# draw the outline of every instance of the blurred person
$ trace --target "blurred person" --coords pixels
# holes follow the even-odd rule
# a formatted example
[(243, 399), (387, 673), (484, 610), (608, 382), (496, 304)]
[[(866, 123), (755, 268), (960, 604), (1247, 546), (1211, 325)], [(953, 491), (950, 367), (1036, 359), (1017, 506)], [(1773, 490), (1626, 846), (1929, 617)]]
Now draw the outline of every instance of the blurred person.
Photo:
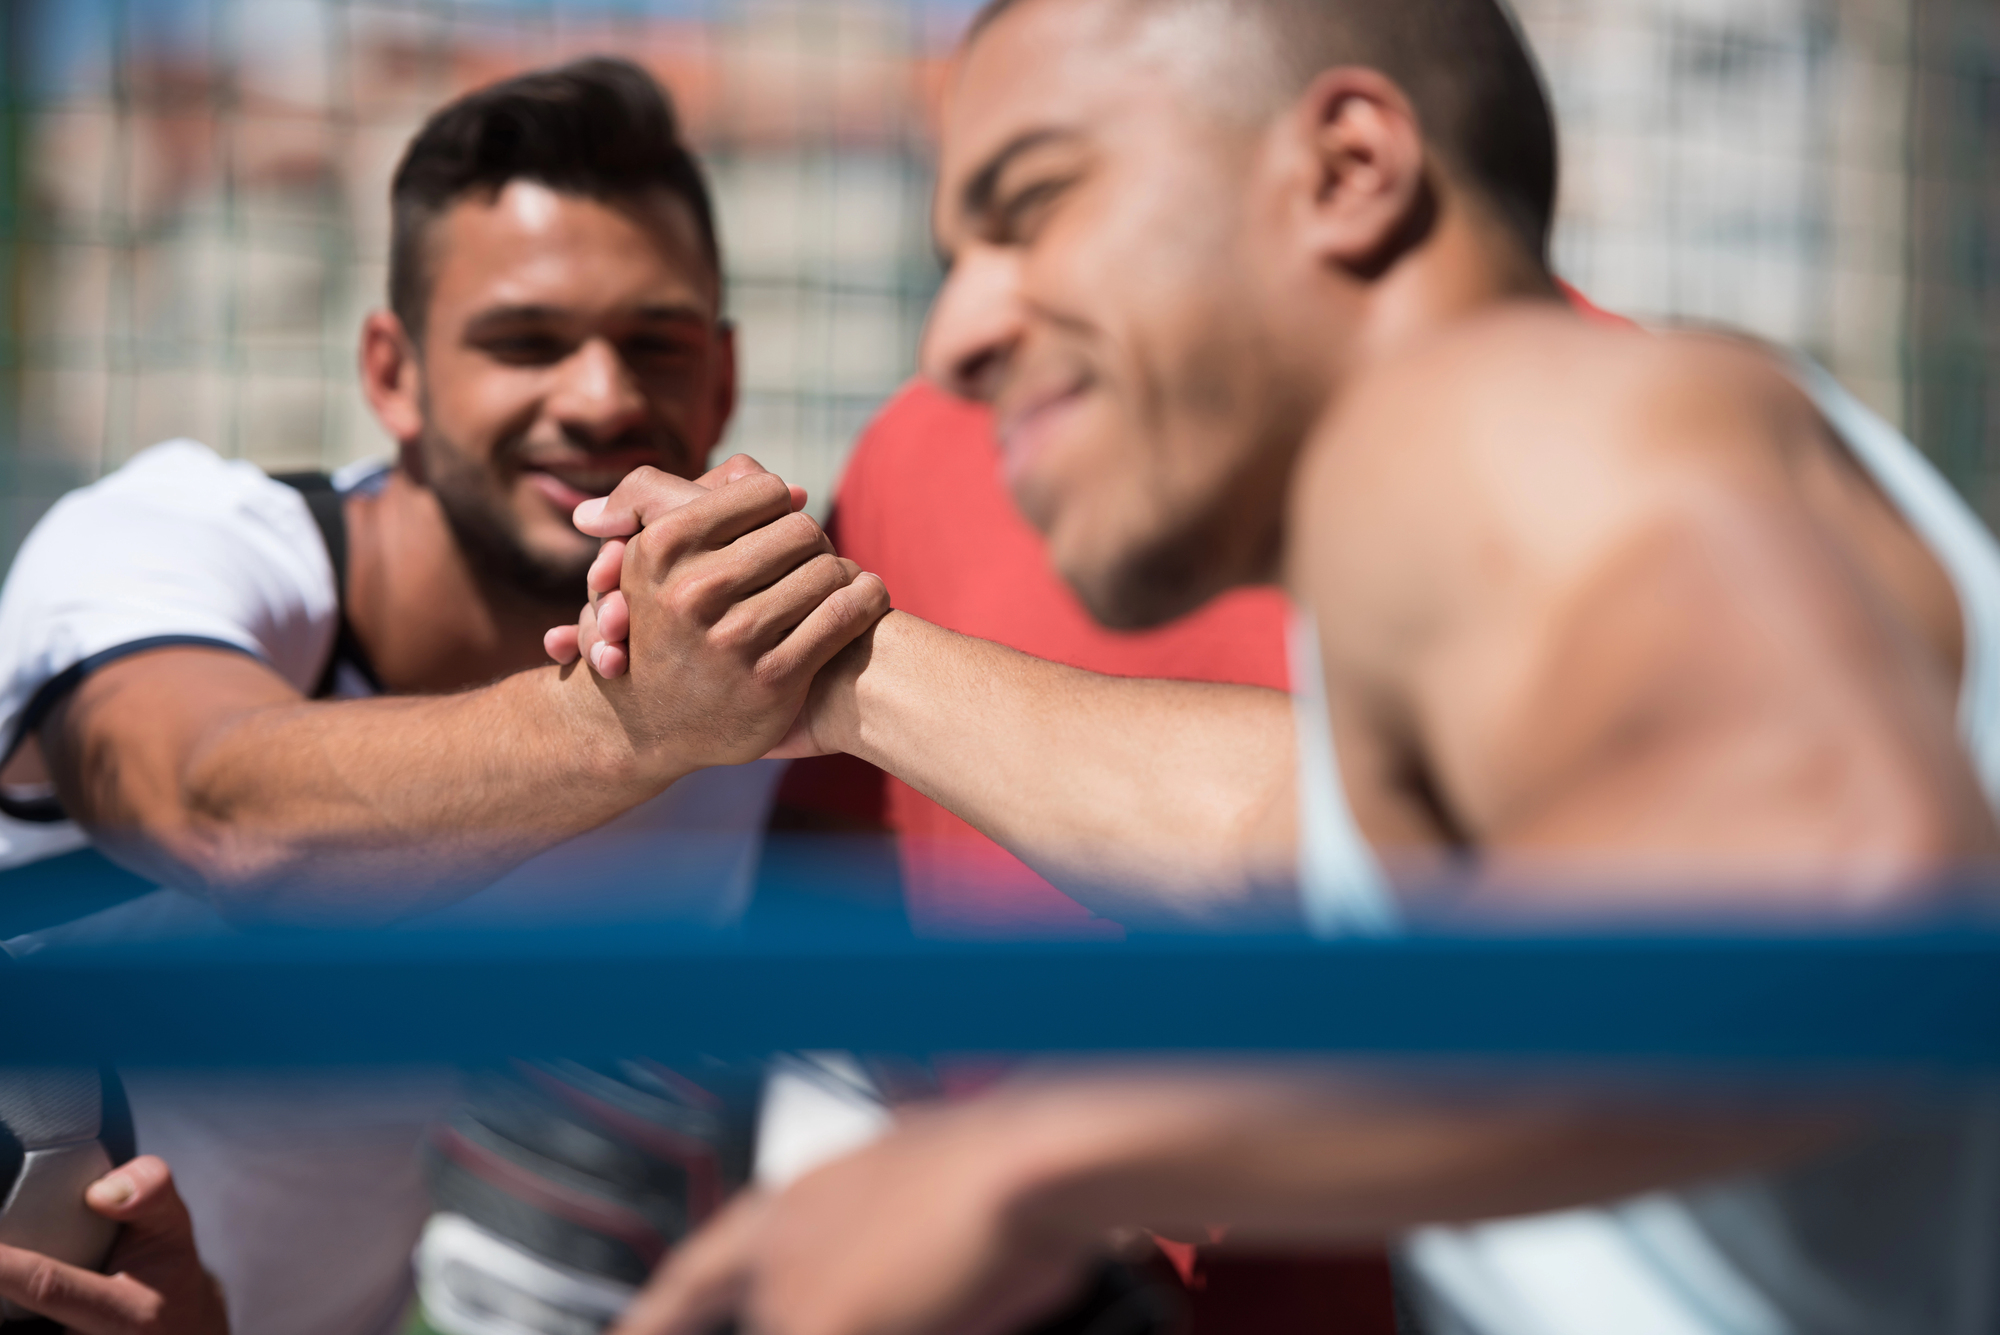
[[(862, 433), (846, 465), (826, 530), (840, 553), (886, 581), (900, 610), (961, 634), (977, 636), (1056, 662), (1122, 676), (1242, 683), (1281, 691), (1287, 687), (1284, 598), (1272, 588), (1236, 589), (1167, 626), (1140, 632), (1112, 632), (1097, 624), (1049, 564), (1044, 543), (1007, 497), (990, 411), (918, 380), (892, 399)], [(892, 831), (907, 918), (918, 937), (1116, 936), (1118, 925), (1089, 911), (925, 794), (849, 755), (795, 761), (779, 788), (772, 825), (791, 831)], [(1160, 1241), (1185, 1288), (1193, 1335), (1262, 1335), (1289, 1328), (1389, 1333), (1394, 1327), (1387, 1268), (1378, 1254), (1264, 1255)], [(984, 1066), (944, 1063), (938, 1075), (956, 1093), (992, 1074)], [(1172, 997), (1157, 1002), (1166, 1015), (1204, 999)]]
[[(218, 931), (239, 922), (388, 923), (486, 889), (455, 914), (542, 910), (722, 924), (742, 908), (777, 767), (754, 764), (789, 728), (815, 669), (886, 606), (879, 585), (840, 561), (791, 488), (741, 458), (707, 476), (716, 487), (669, 543), (639, 550), (678, 592), (679, 606), (630, 687), (545, 665), (541, 628), (578, 598), (597, 546), (570, 525), (570, 510), (636, 469), (700, 475), (735, 405), (735, 366), (708, 192), (661, 89), (634, 65), (599, 59), (505, 81), (443, 108), (414, 139), (393, 178), (389, 309), (368, 315), (359, 338), (363, 388), (397, 455), (325, 478), (275, 479), (186, 439), (159, 445), (58, 503), (28, 538), (0, 594), (0, 728), (7, 764), (0, 865), (41, 862), (68, 873), (108, 856), (142, 898), (9, 943), (19, 953), (93, 940)], [(415, 1151), (424, 1126), (449, 1106), (455, 1082), (442, 1073), (178, 1076), (127, 1073), (141, 1145), (173, 1162), (207, 1253), (243, 1330), (347, 1335), (393, 1328), (410, 1298), (409, 1256), (427, 1207)], [(595, 828), (594, 863), (614, 892), (589, 896), (546, 850)]]
[[(1922, 455), (1815, 368), (1738, 340), (1602, 329), (1563, 308), (1545, 263), (1557, 165), (1553, 127), (1533, 63), (1495, 0), (1011, 0), (981, 12), (948, 92), (935, 226), (950, 267), (924, 342), (930, 378), (994, 407), (1010, 489), (1093, 616), (1111, 627), (1153, 626), (1229, 588), (1281, 575), (1298, 611), (1293, 702), (1255, 687), (1119, 680), (1041, 661), (892, 612), (819, 675), (790, 746), (858, 755), (955, 811), (1089, 907), (1115, 919), (1225, 929), (1290, 920), (1327, 935), (1400, 933), (1424, 918), (1659, 921), (1663, 915), (1863, 923), (1943, 905), (1941, 878), (1994, 857), (2000, 774), (2000, 548)], [(760, 1335), (989, 1335), (1069, 1292), (1110, 1229), (1140, 1224), (1183, 1236), (1216, 1220), (1265, 1245), (1398, 1240), (1437, 1332), (1976, 1332), (1995, 1328), (2000, 1126), (1989, 1097), (1871, 1111), (1590, 1098), (1549, 1088), (1432, 1098), (1325, 1064), (1248, 1063), (1025, 1076), (981, 1099), (906, 1120), (883, 1140), (773, 1193), (746, 1196), (667, 1263), (620, 1333), (691, 1335), (734, 1313)], [(651, 577), (608, 560), (593, 577), (594, 605), (552, 646), (610, 670), (642, 663), (662, 609)], [(580, 527), (618, 542), (701, 493), (685, 481), (640, 479), (579, 510)]]

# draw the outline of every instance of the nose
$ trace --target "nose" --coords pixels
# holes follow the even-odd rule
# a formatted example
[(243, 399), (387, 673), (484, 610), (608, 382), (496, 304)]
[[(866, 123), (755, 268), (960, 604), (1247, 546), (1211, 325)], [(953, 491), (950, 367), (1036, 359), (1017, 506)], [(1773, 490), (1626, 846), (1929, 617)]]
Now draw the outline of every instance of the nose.
[(920, 361), (923, 374), (941, 387), (961, 397), (990, 402), (1025, 326), (1019, 256), (1014, 251), (993, 246), (971, 245), (959, 254), (935, 301), (921, 342)]
[(642, 424), (649, 410), (648, 402), (621, 356), (606, 338), (591, 338), (582, 343), (557, 369), (556, 384), (547, 402), (547, 409), (573, 439), (585, 445), (608, 445)]

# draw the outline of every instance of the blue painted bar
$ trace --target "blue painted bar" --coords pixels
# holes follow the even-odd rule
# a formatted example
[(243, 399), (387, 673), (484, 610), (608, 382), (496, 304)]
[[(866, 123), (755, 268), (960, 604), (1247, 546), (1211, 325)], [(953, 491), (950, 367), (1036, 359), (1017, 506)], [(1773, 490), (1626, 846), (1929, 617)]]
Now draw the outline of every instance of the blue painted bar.
[(1287, 939), (1153, 938), (1118, 944), (929, 944), (885, 931), (808, 926), (751, 937), (701, 936), (646, 926), (473, 933), (404, 932), (261, 935), (194, 943), (47, 952), (0, 970), (0, 1062), (238, 1065), (479, 1060), (509, 1055), (755, 1054), (783, 1048), (836, 1047), (888, 1052), (1250, 1051), (1719, 1064), (1735, 1069), (1910, 1069), (1965, 1073), (2000, 1071), (2000, 930), (1942, 930), (1877, 936), (1616, 938), (1441, 937), (1335, 943)]

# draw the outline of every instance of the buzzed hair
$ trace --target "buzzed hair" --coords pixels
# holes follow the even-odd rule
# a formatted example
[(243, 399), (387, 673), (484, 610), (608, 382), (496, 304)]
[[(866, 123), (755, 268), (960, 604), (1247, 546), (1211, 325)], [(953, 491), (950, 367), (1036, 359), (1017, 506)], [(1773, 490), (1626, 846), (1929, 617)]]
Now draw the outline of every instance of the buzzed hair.
[[(1465, 184), (1476, 190), (1535, 258), (1545, 263), (1555, 207), (1558, 161), (1555, 123), (1541, 77), (1515, 22), (1499, 0), (1115, 0), (1135, 12), (1206, 3), (1263, 26), (1285, 86), (1270, 89), (1273, 108), (1292, 101), (1322, 70), (1350, 64), (1375, 69), (1398, 85), (1411, 100), (1427, 144)], [(967, 44), (1024, 0), (989, 0), (972, 21)]]

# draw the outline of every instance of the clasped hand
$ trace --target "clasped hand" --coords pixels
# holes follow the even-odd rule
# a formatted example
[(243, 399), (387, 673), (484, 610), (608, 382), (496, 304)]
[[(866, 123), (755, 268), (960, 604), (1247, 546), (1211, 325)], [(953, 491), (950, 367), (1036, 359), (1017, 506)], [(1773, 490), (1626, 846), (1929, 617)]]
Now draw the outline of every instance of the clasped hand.
[(808, 743), (785, 744), (819, 669), (890, 610), (883, 581), (837, 555), (825, 533), (802, 509), (806, 495), (740, 454), (694, 482), (649, 467), (633, 471), (608, 497), (579, 505), (574, 520), (580, 531), (606, 540), (588, 575), (589, 596), (576, 625), (549, 630), (544, 648), (561, 665), (587, 660), (636, 743), (675, 751), (686, 767), (741, 763), (769, 754), (810, 753)]

